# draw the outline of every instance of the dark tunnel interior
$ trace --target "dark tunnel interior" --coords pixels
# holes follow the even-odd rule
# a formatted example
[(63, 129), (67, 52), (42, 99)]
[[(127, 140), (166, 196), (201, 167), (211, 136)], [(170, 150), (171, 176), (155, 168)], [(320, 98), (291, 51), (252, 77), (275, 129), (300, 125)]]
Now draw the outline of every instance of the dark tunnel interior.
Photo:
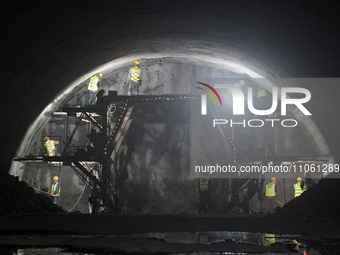
[[(0, 138), (0, 172), (0, 250), (2, 254), (224, 254), (338, 254), (340, 249), (340, 183), (337, 175), (340, 157), (339, 81), (340, 67), (339, 3), (335, 1), (157, 1), (75, 1), (5, 0), (1, 4), (1, 18), (3, 83), (0, 103), (2, 119)], [(270, 94), (274, 88), (283, 88), (286, 81), (309, 90), (312, 98), (305, 105), (312, 116), (301, 115), (301, 108), (288, 108), (288, 117), (298, 121), (298, 127), (232, 128), (218, 127), (215, 134), (210, 132), (211, 125), (193, 117), (203, 99), (196, 87), (206, 88), (201, 82), (217, 84), (221, 81), (257, 91), (259, 84)], [(331, 165), (335, 170), (313, 175), (314, 185), (297, 198), (293, 185), (300, 176), (306, 184), (305, 168), (297, 175), (277, 175), (276, 198), (266, 200), (271, 175), (242, 176), (230, 177), (223, 175), (207, 179), (206, 188), (210, 190), (209, 200), (201, 191), (206, 177), (191, 175), (192, 162), (202, 165), (218, 158), (237, 165), (278, 165), (297, 161), (308, 166)], [(129, 70), (138, 58), (143, 82), (138, 96), (128, 95), (127, 80)], [(101, 91), (94, 105), (87, 104), (88, 97), (87, 88), (91, 77), (100, 71), (103, 75), (99, 85)], [(60, 176), (61, 193), (57, 207), (46, 193), (50, 189), (54, 175)], [(43, 139), (46, 135), (58, 141), (56, 155), (46, 155)], [(231, 111), (221, 112), (209, 101), (208, 116), (232, 116)], [(217, 89), (220, 94), (224, 105), (226, 95)], [(203, 199), (211, 201), (201, 208)], [(255, 114), (257, 123), (263, 119)], [(281, 118), (274, 114), (267, 118)]]

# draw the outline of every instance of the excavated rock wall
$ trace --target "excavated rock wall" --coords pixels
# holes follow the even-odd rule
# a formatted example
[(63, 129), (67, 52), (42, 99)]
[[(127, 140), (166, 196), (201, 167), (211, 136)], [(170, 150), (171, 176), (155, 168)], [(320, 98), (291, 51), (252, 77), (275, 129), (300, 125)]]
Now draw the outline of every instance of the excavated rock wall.
[[(118, 193), (120, 211), (125, 212), (164, 213), (186, 212), (191, 213), (197, 212), (198, 203), (197, 192), (197, 180), (189, 179), (189, 146), (190, 142), (189, 121), (183, 122), (183, 110), (178, 110), (170, 116), (168, 123), (151, 123), (135, 122), (132, 127), (123, 145), (123, 151), (115, 164), (115, 170), (111, 173), (114, 190)], [(188, 60), (181, 62), (177, 59), (157, 59), (141, 60), (142, 76), (143, 84), (140, 91), (140, 95), (189, 94), (190, 88), (203, 78), (233, 78), (236, 82), (245, 74), (240, 74), (202, 63), (192, 63)], [(88, 211), (87, 207), (90, 190), (73, 172), (70, 167), (54, 167), (43, 164), (27, 164), (23, 166), (19, 164), (12, 167), (11, 173), (19, 176), (31, 186), (39, 189), (49, 187), (52, 177), (60, 174), (63, 190), (60, 202), (62, 207), (67, 210), (73, 207), (80, 196), (80, 201), (74, 209), (84, 212)], [(274, 142), (275, 151), (268, 152), (269, 155), (278, 154), (284, 156), (298, 155), (303, 156), (316, 156), (316, 149), (303, 128), (297, 127), (293, 131), (284, 133), (285, 141), (281, 140), (283, 131), (270, 129), (242, 130), (248, 136), (244, 138), (247, 147), (268, 147), (268, 135)], [(26, 148), (25, 155), (35, 155), (42, 150), (42, 137), (46, 135), (55, 135), (66, 141), (65, 133), (71, 134), (75, 124), (69, 124), (55, 122), (51, 111), (39, 123), (26, 141)], [(119, 95), (127, 95), (127, 89), (126, 82), (129, 65), (104, 74), (100, 87), (107, 95), (110, 90), (116, 90)], [(214, 180), (213, 191), (214, 196), (213, 203), (216, 212), (223, 213), (230, 209), (230, 190), (226, 190), (226, 180)], [(57, 110), (64, 105), (84, 105), (86, 101), (82, 94), (86, 92), (88, 79), (74, 88), (71, 93), (54, 104), (53, 109)], [(242, 205), (247, 197), (240, 194), (241, 198), (234, 203), (236, 207), (243, 207), (245, 211), (257, 213), (262, 210), (258, 196), (251, 196), (250, 211)], [(85, 145), (89, 139), (85, 136), (91, 131), (88, 123), (83, 123), (74, 137), (73, 145)], [(278, 194), (278, 198), (282, 203), (292, 198), (292, 186), (295, 180), (287, 180), (283, 187)], [(309, 144), (308, 149), (301, 148), (300, 144)], [(63, 147), (59, 145), (58, 149), (61, 153)], [(222, 136), (220, 142), (224, 143)], [(242, 142), (237, 141), (237, 146)], [(68, 119), (72, 123), (72, 117)], [(203, 127), (202, 133), (206, 133)], [(210, 141), (204, 141), (206, 145)]]
[(283, 217), (299, 219), (318, 218), (338, 218), (340, 214), (340, 205), (338, 201), (338, 197), (340, 190), (340, 180), (335, 178), (334, 179), (334, 174), (330, 174), (329, 178), (320, 180), (319, 182), (310, 189), (306, 191), (300, 196), (290, 201), (282, 208), (277, 208), (275, 216), (279, 217)]
[(0, 177), (0, 215), (18, 214), (53, 213), (60, 213), (65, 211), (57, 206), (53, 204), (52, 199), (46, 194), (41, 194), (43, 193), (36, 194), (35, 190), (27, 185), (27, 183), (20, 181), (18, 177), (11, 176), (4, 172), (1, 172)]

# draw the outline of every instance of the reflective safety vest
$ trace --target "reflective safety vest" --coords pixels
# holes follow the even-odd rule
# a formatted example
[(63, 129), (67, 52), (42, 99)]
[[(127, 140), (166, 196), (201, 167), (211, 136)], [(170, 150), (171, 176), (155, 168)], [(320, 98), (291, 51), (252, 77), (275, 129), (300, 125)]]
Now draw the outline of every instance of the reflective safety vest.
[(55, 145), (54, 140), (49, 140), (45, 142), (45, 146), (48, 152), (49, 156), (54, 156), (55, 154)]
[(274, 197), (276, 195), (275, 188), (275, 184), (272, 182), (271, 182), (266, 185), (266, 189), (265, 196), (270, 197)]
[(303, 192), (301, 188), (301, 187), (300, 183), (296, 183), (295, 185), (294, 183), (295, 197), (296, 197), (300, 196)]
[(201, 178), (200, 181), (200, 190), (203, 191), (208, 191), (209, 187), (208, 185), (209, 179), (207, 178)]
[(265, 234), (265, 239), (270, 243), (275, 243), (275, 234)]
[(60, 186), (58, 181), (57, 183), (53, 183), (52, 185), (51, 192), (57, 192), (55, 193), (51, 196), (56, 196), (60, 197)]
[(304, 183), (303, 192), (309, 189), (313, 186), (313, 180), (309, 178), (308, 179), (304, 179)]
[(138, 66), (133, 66), (129, 71), (129, 77), (133, 82), (137, 83), (139, 80), (140, 82), (141, 70)]
[(260, 97), (267, 96), (266, 90), (263, 88), (262, 88), (258, 90), (257, 97), (259, 98)]
[(98, 91), (98, 85), (97, 85), (99, 81), (99, 78), (95, 75), (91, 77), (90, 80), (89, 84), (88, 85), (88, 90), (91, 91)]

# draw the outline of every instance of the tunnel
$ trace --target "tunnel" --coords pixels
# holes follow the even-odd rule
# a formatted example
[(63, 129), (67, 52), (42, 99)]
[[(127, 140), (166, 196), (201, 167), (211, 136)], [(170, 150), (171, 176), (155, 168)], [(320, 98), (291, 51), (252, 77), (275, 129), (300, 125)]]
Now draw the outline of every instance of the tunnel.
[[(4, 44), (2, 48), (3, 75), (1, 151), (2, 183), (0, 212), (3, 216), (1, 250), (5, 254), (28, 254), (41, 250), (47, 254), (119, 254), (123, 253), (156, 254), (202, 254), (273, 253), (336, 254), (339, 249), (338, 191), (340, 186), (337, 174), (339, 158), (338, 84), (339, 60), (338, 46), (339, 4), (333, 1), (315, 2), (223, 1), (147, 1), (143, 2), (83, 1), (25, 1), (3, 1), (2, 21)], [(191, 117), (203, 99), (199, 85), (220, 83), (242, 84), (256, 92), (260, 85), (272, 96), (276, 87), (280, 94), (287, 82), (309, 90), (311, 98), (305, 106), (312, 116), (301, 114), (302, 107), (287, 108), (288, 114), (299, 125), (293, 128), (270, 126), (255, 128), (249, 125), (280, 118), (276, 115), (266, 120), (254, 114), (247, 127), (242, 125), (217, 127), (215, 138), (208, 123)], [(192, 171), (193, 165), (203, 165), (213, 158), (236, 167), (256, 165), (287, 166), (303, 171), (285, 176), (282, 171), (277, 174), (276, 209), (268, 211), (264, 191), (273, 174), (229, 177), (208, 175), (212, 209), (201, 214), (199, 192), (201, 179), (207, 175), (195, 176)], [(313, 174), (314, 187), (295, 199), (293, 186), (305, 171), (328, 165), (327, 171)], [(142, 85), (138, 96), (129, 96), (126, 80), (135, 60), (140, 60)], [(100, 71), (103, 75), (96, 104), (87, 104), (89, 78)], [(101, 131), (105, 125), (107, 142), (118, 137), (112, 149), (107, 143), (99, 149), (90, 140), (91, 130)], [(48, 194), (54, 175), (59, 176), (61, 187), (59, 206), (54, 206)], [(58, 141), (56, 157), (48, 157), (44, 151), (44, 136)], [(217, 106), (209, 99), (208, 116), (218, 116)], [(97, 195), (101, 205), (96, 211), (89, 199)], [(217, 89), (221, 96), (221, 105), (226, 103), (224, 91)], [(72, 147), (82, 148), (68, 158)], [(36, 237), (31, 242), (27, 241), (27, 235)], [(94, 158), (99, 152), (100, 160)]]

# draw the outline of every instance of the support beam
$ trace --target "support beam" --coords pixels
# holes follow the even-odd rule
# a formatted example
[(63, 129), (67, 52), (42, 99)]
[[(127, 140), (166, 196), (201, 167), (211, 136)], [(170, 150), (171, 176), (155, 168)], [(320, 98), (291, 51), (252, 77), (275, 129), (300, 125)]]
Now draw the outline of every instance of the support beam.
[(100, 130), (101, 131), (103, 131), (103, 127), (89, 114), (86, 112), (85, 111), (84, 115), (97, 126)]
[(114, 140), (115, 144), (111, 154), (110, 157), (114, 162), (115, 159), (115, 155), (117, 154), (120, 147), (127, 133), (132, 121), (130, 118), (133, 110), (134, 108), (134, 106), (130, 106), (124, 118), (121, 126)]
[(84, 117), (84, 113), (82, 113), (80, 117), (78, 119), (75, 127), (71, 135), (67, 141), (67, 142), (62, 153), (62, 157), (64, 156), (70, 144), (71, 143), (74, 136), (80, 124), (83, 117)]
[(98, 186), (101, 188), (103, 187), (102, 182), (101, 182), (93, 175), (78, 161), (72, 161), (73, 164), (79, 169), (87, 176), (89, 177), (91, 181), (92, 181)]

